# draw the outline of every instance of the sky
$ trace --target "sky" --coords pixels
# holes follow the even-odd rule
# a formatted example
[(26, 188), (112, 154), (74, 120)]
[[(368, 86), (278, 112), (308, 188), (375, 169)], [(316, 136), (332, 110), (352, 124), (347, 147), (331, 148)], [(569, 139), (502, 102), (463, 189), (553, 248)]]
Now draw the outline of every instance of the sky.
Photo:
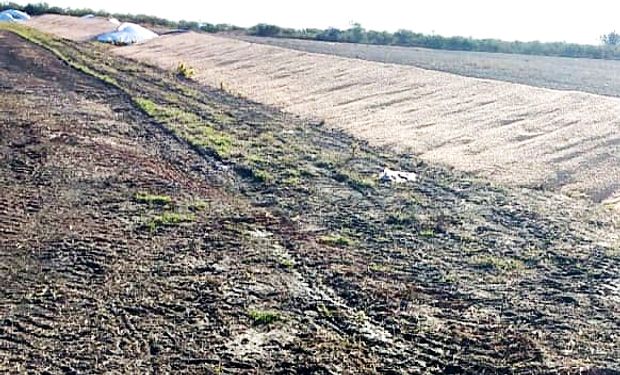
[[(278, 1), (274, 0), (229, 0), (205, 1), (177, 0), (173, 1), (143, 0), (47, 0), (48, 4), (64, 7), (102, 9), (110, 12), (147, 14), (175, 20), (181, 19), (214, 23), (228, 23), (240, 26), (252, 26), (258, 23), (269, 23), (285, 27), (304, 28), (325, 28), (329, 27), (348, 28), (352, 22), (357, 22), (367, 29), (394, 31), (401, 29), (408, 29), (416, 32), (433, 33), (441, 35), (528, 41), (534, 40), (547, 41), (562, 41), (597, 45), (601, 34), (620, 29), (620, 1), (606, 0), (573, 1), (535, 0), (374, 0), (342, 1), (332, 0)], [(25, 4), (30, 1), (16, 1)]]

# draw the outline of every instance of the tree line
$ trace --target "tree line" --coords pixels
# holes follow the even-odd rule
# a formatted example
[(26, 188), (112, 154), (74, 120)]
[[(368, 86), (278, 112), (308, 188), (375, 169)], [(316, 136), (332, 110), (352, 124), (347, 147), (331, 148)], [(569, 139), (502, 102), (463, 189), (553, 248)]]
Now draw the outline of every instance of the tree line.
[(349, 29), (341, 30), (336, 28), (320, 29), (300, 29), (282, 28), (274, 25), (264, 24), (257, 25), (247, 30), (250, 35), (265, 37), (288, 38), (334, 42), (413, 47), (450, 50), (518, 54), (551, 56), (600, 59), (620, 59), (620, 35), (614, 32), (601, 36), (602, 45), (589, 45), (561, 42), (541, 42), (537, 41), (527, 42), (513, 41), (513, 42), (494, 39), (477, 39), (461, 37), (448, 37), (418, 33), (402, 29), (392, 33), (385, 31), (381, 32), (365, 29), (359, 24), (355, 22)]
[(249, 35), (263, 37), (288, 38), (322, 41), (425, 48), (449, 50), (552, 56), (603, 59), (620, 59), (620, 35), (614, 31), (601, 37), (602, 45), (589, 45), (561, 42), (546, 43), (535, 41), (530, 42), (508, 41), (493, 39), (477, 39), (462, 37), (448, 37), (418, 33), (403, 29), (394, 32), (367, 30), (355, 22), (350, 28), (342, 30), (336, 28), (320, 29), (299, 29), (285, 28), (268, 24), (260, 24), (246, 29), (228, 24), (215, 24), (187, 21), (173, 21), (158, 17), (145, 15), (117, 14), (89, 9), (73, 9), (50, 6), (46, 3), (30, 4), (24, 6), (13, 3), (1, 3), (0, 11), (7, 9), (18, 9), (31, 15), (54, 14), (80, 16), (91, 14), (103, 17), (111, 17), (130, 22), (212, 33), (236, 31)]

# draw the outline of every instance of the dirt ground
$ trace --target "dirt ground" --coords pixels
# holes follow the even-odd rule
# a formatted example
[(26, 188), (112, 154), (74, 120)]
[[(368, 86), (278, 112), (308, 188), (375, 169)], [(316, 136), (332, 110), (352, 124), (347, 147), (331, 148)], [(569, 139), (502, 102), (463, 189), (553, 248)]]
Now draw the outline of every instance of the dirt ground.
[[(161, 70), (111, 56), (108, 48), (87, 44), (63, 42), (20, 30), (25, 35), (52, 49), (75, 67), (106, 80), (107, 84), (70, 68), (48, 52), (4, 31), (0, 36), (0, 285), (0, 373), (320, 373), (519, 374), (560, 373), (613, 374), (620, 370), (620, 321), (620, 297), (618, 224), (610, 213), (581, 201), (533, 190), (507, 189), (403, 155), (382, 151), (341, 133), (209, 87), (181, 80)], [(377, 183), (377, 172), (384, 166), (416, 172), (415, 184), (395, 185)]]

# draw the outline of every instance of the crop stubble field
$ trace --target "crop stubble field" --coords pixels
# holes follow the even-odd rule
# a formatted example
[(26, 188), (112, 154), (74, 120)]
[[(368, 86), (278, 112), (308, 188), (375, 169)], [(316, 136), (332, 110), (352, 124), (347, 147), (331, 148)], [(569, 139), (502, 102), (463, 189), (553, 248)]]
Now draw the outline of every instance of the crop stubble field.
[[(165, 71), (111, 55), (108, 47), (59, 40), (19, 27), (16, 32), (51, 49), (66, 62), (8, 32), (0, 32), (0, 112), (0, 197), (0, 270), (0, 371), (98, 372), (277, 373), (612, 373), (619, 370), (620, 257), (614, 216), (586, 202), (539, 191), (498, 187), (466, 174), (430, 165), (416, 158), (373, 147), (340, 132), (209, 87), (177, 79)], [(415, 184), (389, 186), (376, 182), (376, 173), (382, 166), (413, 171), (419, 176)]]
[(552, 89), (578, 91), (616, 97), (620, 96), (620, 60), (589, 59), (494, 53), (438, 50), (395, 46), (382, 46), (346, 43), (338, 43), (276, 38), (243, 36), (238, 38), (245, 41), (264, 44), (307, 52), (333, 55), (385, 63), (409, 65), (425, 69), (436, 70), (478, 78), (498, 80)]

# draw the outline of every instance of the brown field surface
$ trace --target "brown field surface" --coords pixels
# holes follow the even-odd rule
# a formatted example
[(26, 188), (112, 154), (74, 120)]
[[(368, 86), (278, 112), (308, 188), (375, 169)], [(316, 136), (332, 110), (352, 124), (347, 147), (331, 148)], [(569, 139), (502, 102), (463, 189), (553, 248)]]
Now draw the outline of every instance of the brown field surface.
[(282, 47), (302, 51), (380, 62), (414, 66), (419, 68), (442, 71), (472, 77), (505, 81), (552, 89), (579, 91), (602, 95), (620, 97), (620, 75), (614, 73), (620, 69), (620, 60), (577, 58), (512, 54), (445, 50), (407, 47), (327, 42), (320, 41), (235, 35), (234, 37), (246, 41)]
[[(619, 218), (599, 205), (547, 191), (496, 186), (470, 174), (428, 163), (416, 157), (369, 145), (341, 131), (171, 74), (165, 70), (111, 54), (109, 46), (56, 39), (21, 25), (0, 25), (0, 329), (0, 373), (83, 373), (294, 374), (553, 374), (616, 375), (620, 369), (620, 265)], [(393, 184), (378, 182), (377, 173), (382, 166), (415, 172), (415, 183)]]
[[(144, 44), (114, 50), (120, 55), (151, 63), (166, 69), (174, 69), (181, 61), (197, 69), (196, 79), (203, 83), (306, 117), (323, 119), (330, 125), (379, 146), (389, 146), (410, 152), (428, 161), (451, 166), (515, 186), (550, 188), (567, 193), (587, 196), (596, 201), (611, 200), (620, 190), (620, 126), (617, 121), (620, 114), (620, 100), (579, 92), (551, 90), (504, 82), (472, 78), (400, 65), (379, 63), (304, 52), (195, 33), (162, 37)], [(82, 28), (85, 21), (64, 17), (63, 28), (69, 30)], [(59, 31), (64, 36), (72, 32)]]

